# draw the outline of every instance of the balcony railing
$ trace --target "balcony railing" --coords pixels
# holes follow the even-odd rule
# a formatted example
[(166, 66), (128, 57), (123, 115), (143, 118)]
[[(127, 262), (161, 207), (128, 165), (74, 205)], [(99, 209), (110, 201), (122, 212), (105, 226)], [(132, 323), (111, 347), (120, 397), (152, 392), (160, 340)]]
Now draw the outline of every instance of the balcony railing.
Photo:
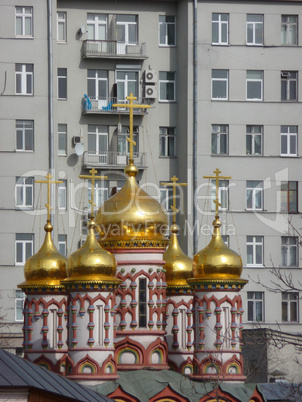
[(146, 50), (146, 43), (130, 43), (120, 42), (112, 40), (83, 40), (82, 55), (85, 58), (117, 58), (140, 59), (147, 59)]
[[(125, 103), (126, 104), (129, 102), (125, 99), (121, 100), (115, 97), (101, 98), (95, 99), (84, 95), (84, 98), (82, 100), (83, 112), (88, 114), (91, 113), (114, 114), (129, 113), (129, 109), (121, 107), (118, 108), (111, 106), (116, 103), (121, 104)], [(149, 105), (148, 98), (138, 98), (132, 102), (135, 104), (145, 105), (143, 104)], [(133, 113), (137, 115), (143, 115), (147, 113), (147, 109), (133, 108)]]
[[(121, 169), (127, 165), (129, 161), (129, 156), (130, 155), (115, 151), (105, 151), (97, 153), (93, 153), (86, 151), (83, 156), (83, 167), (87, 168), (96, 167), (107, 167), (111, 169), (113, 168), (117, 169)], [(146, 167), (146, 153), (134, 152), (134, 163), (138, 168), (145, 169)]]

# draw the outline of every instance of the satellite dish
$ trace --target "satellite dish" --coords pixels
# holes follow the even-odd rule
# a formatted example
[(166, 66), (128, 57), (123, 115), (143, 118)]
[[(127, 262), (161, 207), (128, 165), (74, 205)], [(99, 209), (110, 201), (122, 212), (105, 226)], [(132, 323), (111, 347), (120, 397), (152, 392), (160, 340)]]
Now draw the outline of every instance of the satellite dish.
[(82, 143), (77, 143), (75, 146), (75, 152), (78, 156), (83, 155), (84, 151), (84, 147)]

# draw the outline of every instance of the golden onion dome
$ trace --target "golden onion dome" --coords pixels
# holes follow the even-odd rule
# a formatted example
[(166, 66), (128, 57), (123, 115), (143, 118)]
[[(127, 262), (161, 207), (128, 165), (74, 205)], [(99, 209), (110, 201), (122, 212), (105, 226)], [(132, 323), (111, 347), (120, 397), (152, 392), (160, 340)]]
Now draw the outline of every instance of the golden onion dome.
[(38, 287), (62, 287), (61, 281), (66, 278), (66, 269), (67, 259), (60, 254), (53, 243), (51, 233), (53, 228), (49, 220), (44, 227), (45, 232), (46, 232), (43, 244), (39, 251), (28, 259), (25, 264), (24, 269), (25, 282), (24, 282), (17, 286), (21, 288)]
[(179, 245), (178, 238), (178, 227), (175, 223), (171, 227), (171, 233), (170, 242), (168, 247), (163, 256), (165, 263), (164, 267), (166, 271), (166, 280), (168, 287), (188, 287), (187, 279), (192, 277), (192, 259), (190, 258), (184, 253)]
[(146, 245), (146, 241), (151, 244), (153, 240), (163, 242), (165, 247), (167, 243), (164, 234), (168, 223), (167, 218), (160, 205), (157, 201), (138, 186), (135, 176), (139, 173), (137, 169), (132, 163), (125, 168), (125, 172), (128, 177), (122, 189), (104, 203), (100, 208), (96, 217), (96, 222), (99, 228), (101, 241), (106, 247), (112, 245), (117, 246), (121, 242), (135, 242), (136, 245), (142, 244)]
[(208, 246), (196, 254), (193, 259), (193, 275), (194, 279), (205, 279), (228, 280), (239, 279), (241, 275), (243, 266), (241, 257), (235, 252), (226, 246), (222, 238), (220, 231), (221, 223), (217, 215), (213, 222), (214, 230), (212, 238)]
[(86, 240), (82, 247), (70, 255), (67, 262), (67, 277), (64, 282), (69, 283), (79, 282), (83, 283), (102, 282), (114, 282), (119, 283), (120, 281), (115, 277), (116, 271), (116, 261), (113, 255), (100, 246), (96, 238), (95, 231), (95, 223), (92, 219), (88, 225), (89, 232)]

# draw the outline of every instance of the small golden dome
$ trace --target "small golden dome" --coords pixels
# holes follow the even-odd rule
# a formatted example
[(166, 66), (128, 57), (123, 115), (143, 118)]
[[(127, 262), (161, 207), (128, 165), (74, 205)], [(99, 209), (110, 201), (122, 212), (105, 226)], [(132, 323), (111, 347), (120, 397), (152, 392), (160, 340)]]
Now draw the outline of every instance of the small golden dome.
[(130, 164), (125, 168), (125, 172), (128, 176), (125, 184), (121, 190), (105, 202), (100, 208), (96, 217), (96, 222), (100, 230), (100, 237), (103, 244), (115, 243), (116, 246), (119, 241), (131, 241), (150, 240), (165, 240), (164, 234), (168, 223), (167, 218), (160, 205), (156, 200), (139, 187), (135, 177), (138, 171), (134, 165)]
[(214, 229), (213, 236), (208, 246), (196, 254), (193, 259), (193, 275), (194, 279), (215, 279), (219, 280), (230, 279), (239, 279), (241, 275), (243, 266), (241, 257), (235, 252), (226, 246), (221, 236), (220, 230), (221, 224), (217, 215), (213, 223)]
[(82, 247), (69, 256), (67, 264), (67, 277), (64, 282), (119, 282), (119, 280), (115, 278), (116, 270), (116, 261), (113, 255), (101, 247), (96, 239), (95, 230), (95, 223), (92, 219), (88, 224), (89, 232), (87, 238)]
[(179, 245), (178, 238), (178, 227), (175, 223), (171, 227), (171, 232), (170, 243), (168, 247), (163, 256), (165, 263), (164, 267), (166, 271), (166, 280), (168, 287), (179, 286), (189, 287), (187, 283), (187, 279), (192, 277), (192, 259), (187, 256), (182, 250)]
[(61, 280), (66, 279), (66, 267), (67, 259), (61, 255), (54, 245), (52, 239), (51, 233), (53, 228), (49, 220), (44, 227), (45, 232), (46, 232), (43, 244), (39, 251), (28, 259), (25, 264), (24, 269), (25, 282), (21, 283), (18, 287), (23, 288), (27, 288), (32, 286), (53, 287), (62, 287)]

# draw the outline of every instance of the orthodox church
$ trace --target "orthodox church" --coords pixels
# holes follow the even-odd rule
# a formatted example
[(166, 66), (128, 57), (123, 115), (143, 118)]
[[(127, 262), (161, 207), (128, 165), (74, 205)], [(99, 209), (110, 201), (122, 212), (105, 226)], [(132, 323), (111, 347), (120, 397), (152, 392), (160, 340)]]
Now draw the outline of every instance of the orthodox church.
[[(75, 381), (98, 387), (103, 384), (102, 392), (111, 398), (121, 401), (168, 401), (213, 400), (213, 388), (206, 386), (215, 382), (219, 385), (219, 400), (246, 401), (263, 401), (257, 386), (244, 393), (246, 399), (230, 395), (242, 392), (245, 380), (241, 350), (242, 316), (243, 311), (240, 291), (247, 282), (241, 278), (242, 268), (241, 257), (226, 246), (221, 236), (218, 209), (218, 184), (216, 190), (216, 214), (213, 223), (213, 236), (207, 247), (197, 253), (192, 260), (179, 247), (175, 197), (173, 201), (173, 221), (170, 231), (170, 240), (165, 235), (167, 217), (158, 202), (139, 187), (136, 178), (138, 171), (134, 163), (131, 145), (129, 163), (125, 170), (126, 182), (122, 189), (104, 203), (94, 218), (94, 199), (93, 190), (96, 170), (92, 170), (91, 218), (88, 224), (89, 233), (83, 246), (65, 259), (53, 245), (49, 205), (44, 242), (40, 250), (27, 260), (24, 269), (25, 281), (18, 286), (26, 293), (24, 309), (24, 358)], [(146, 372), (145, 376), (138, 379), (141, 388), (148, 388), (147, 383), (159, 375), (165, 384), (155, 395), (146, 400), (136, 395), (131, 381)], [(203, 391), (192, 399), (172, 385), (184, 380), (189, 384), (203, 384)], [(175, 176), (168, 185), (173, 185), (173, 194), (178, 184)], [(46, 176), (49, 195), (52, 178), (50, 174)], [(214, 176), (218, 182), (221, 172), (217, 169)], [(130, 126), (130, 146), (132, 131)]]

